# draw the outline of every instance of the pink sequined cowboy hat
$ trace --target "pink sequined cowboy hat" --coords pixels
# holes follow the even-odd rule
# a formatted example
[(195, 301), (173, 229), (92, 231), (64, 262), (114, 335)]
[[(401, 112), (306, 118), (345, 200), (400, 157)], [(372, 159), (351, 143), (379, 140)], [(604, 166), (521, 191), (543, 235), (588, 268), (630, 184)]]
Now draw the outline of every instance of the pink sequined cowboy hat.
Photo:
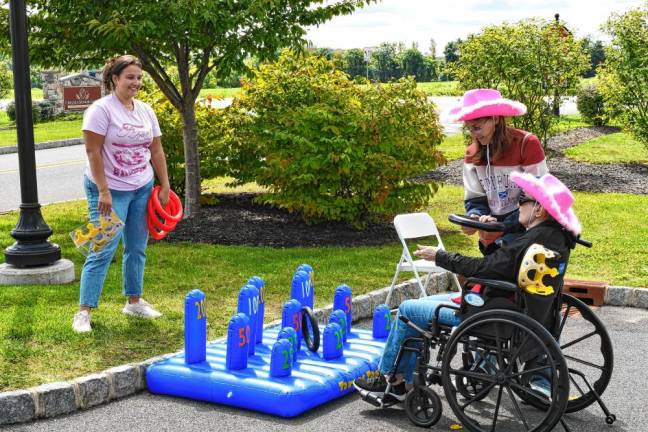
[(539, 178), (527, 173), (512, 172), (510, 178), (515, 183), (528, 195), (537, 201), (559, 224), (572, 233), (577, 236), (581, 233), (581, 225), (577, 217), (572, 208), (574, 197), (570, 190), (558, 179), (550, 174), (546, 174)]
[(473, 89), (464, 93), (462, 100), (460, 104), (452, 108), (446, 113), (446, 117), (453, 121), (464, 121), (471, 120), (483, 117), (496, 116), (515, 116), (524, 115), (527, 111), (526, 106), (519, 102), (508, 99), (502, 98), (500, 92), (494, 89)]

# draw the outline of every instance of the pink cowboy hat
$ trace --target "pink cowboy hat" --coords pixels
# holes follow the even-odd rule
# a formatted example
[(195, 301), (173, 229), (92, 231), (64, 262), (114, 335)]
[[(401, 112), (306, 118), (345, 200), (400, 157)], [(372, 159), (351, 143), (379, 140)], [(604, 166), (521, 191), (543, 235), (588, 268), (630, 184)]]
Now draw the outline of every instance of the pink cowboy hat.
[(563, 227), (577, 236), (581, 234), (581, 225), (572, 208), (574, 198), (570, 190), (558, 179), (550, 174), (546, 174), (539, 178), (527, 173), (512, 172), (510, 178), (515, 183), (528, 195), (532, 197)]
[(524, 115), (527, 111), (526, 106), (519, 102), (508, 99), (502, 98), (500, 92), (494, 89), (473, 89), (464, 93), (461, 103), (457, 106), (450, 109), (447, 113), (446, 116), (454, 121), (464, 121), (491, 116), (515, 116)]

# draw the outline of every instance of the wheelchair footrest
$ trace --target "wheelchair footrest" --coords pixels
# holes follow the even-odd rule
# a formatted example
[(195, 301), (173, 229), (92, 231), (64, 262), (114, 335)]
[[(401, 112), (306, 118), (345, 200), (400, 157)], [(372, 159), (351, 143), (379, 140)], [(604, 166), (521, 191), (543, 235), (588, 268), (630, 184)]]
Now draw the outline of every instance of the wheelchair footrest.
[(397, 404), (403, 401), (396, 396), (390, 393), (372, 392), (365, 390), (360, 389), (356, 387), (360, 394), (362, 399), (367, 402), (379, 408), (386, 408)]

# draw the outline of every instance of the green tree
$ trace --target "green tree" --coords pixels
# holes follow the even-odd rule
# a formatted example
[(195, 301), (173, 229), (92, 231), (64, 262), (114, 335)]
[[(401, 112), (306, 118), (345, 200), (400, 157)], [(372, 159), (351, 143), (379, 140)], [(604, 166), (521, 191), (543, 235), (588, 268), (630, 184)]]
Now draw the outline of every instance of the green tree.
[(344, 70), (352, 79), (358, 76), (365, 77), (367, 73), (367, 65), (364, 59), (364, 51), (361, 49), (350, 49), (345, 52), (344, 61)]
[(5, 98), (13, 87), (13, 80), (12, 73), (6, 62), (0, 62), (0, 98)]
[(417, 81), (428, 81), (428, 71), (426, 67), (425, 56), (414, 46), (402, 52), (401, 59), (401, 68), (405, 76), (414, 76)]
[(377, 49), (372, 52), (370, 62), (375, 72), (375, 79), (380, 82), (387, 82), (391, 80), (402, 76), (402, 70), (398, 60), (399, 54), (403, 51), (402, 44), (390, 43), (381, 43)]
[[(30, 4), (30, 54), (35, 64), (73, 69), (101, 63), (108, 56), (128, 52), (135, 54), (142, 60), (143, 66), (172, 105), (182, 116), (186, 186), (185, 207), (187, 216), (195, 216), (200, 205), (200, 175), (195, 101), (209, 72), (216, 69), (219, 78), (228, 76), (231, 70), (241, 69), (245, 57), (255, 56), (262, 60), (275, 56), (279, 49), (286, 46), (303, 47), (307, 26), (318, 25), (338, 15), (351, 14), (355, 9), (375, 0), (340, 0), (322, 5), (321, 0), (302, 0), (260, 1), (250, 0), (228, 1), (194, 0), (135, 0), (127, 2), (116, 2), (89, 0), (33, 0)], [(176, 82), (168, 71), (175, 66), (178, 78)], [(65, 42), (53, 45), (52, 41)]]
[(383, 85), (358, 86), (330, 62), (320, 57), (311, 56), (300, 58), (286, 51), (276, 64), (263, 65), (250, 82), (244, 82), (241, 97), (225, 110), (222, 120), (227, 127), (218, 135), (230, 137), (230, 152), (225, 152), (231, 175), (240, 183), (253, 181), (268, 188), (271, 192), (261, 197), (262, 201), (302, 214), (307, 221), (346, 220), (360, 227), (370, 222), (419, 208), (434, 194), (430, 185), (411, 179), (436, 167), (443, 157), (435, 147), (441, 142), (442, 133), (434, 107), (411, 79)]
[(611, 36), (611, 44), (606, 50), (606, 61), (603, 67), (599, 67), (599, 89), (603, 95), (606, 103), (607, 111), (620, 120), (622, 125), (632, 132), (636, 139), (648, 147), (648, 2), (643, 7), (631, 10), (622, 15), (612, 14), (605, 27), (606, 32)]
[(596, 70), (599, 64), (603, 63), (605, 60), (605, 53), (603, 44), (601, 40), (593, 41), (591, 37), (587, 37), (582, 40), (583, 46), (585, 50), (589, 55), (590, 65), (589, 69), (584, 72), (583, 77), (588, 78), (596, 76)]
[(451, 66), (451, 70), (458, 80), (462, 89), (479, 88), (494, 88), (499, 90), (506, 96), (524, 103), (528, 110), (527, 115), (513, 118), (514, 125), (532, 132), (539, 136), (545, 144), (548, 133), (556, 120), (552, 113), (553, 106), (559, 105), (561, 96), (569, 92), (574, 93), (580, 82), (580, 76), (588, 66), (588, 60), (580, 42), (559, 22), (531, 19), (512, 24), (485, 27), (479, 34), (470, 35), (466, 41), (460, 45), (460, 59)]

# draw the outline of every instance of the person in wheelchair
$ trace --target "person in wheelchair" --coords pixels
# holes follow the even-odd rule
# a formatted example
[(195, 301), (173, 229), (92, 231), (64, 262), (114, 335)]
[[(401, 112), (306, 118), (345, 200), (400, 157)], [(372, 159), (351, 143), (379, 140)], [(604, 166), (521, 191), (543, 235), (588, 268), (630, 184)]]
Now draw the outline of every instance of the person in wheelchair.
[[(519, 221), (526, 229), (525, 233), (512, 242), (483, 257), (470, 257), (429, 246), (421, 246), (413, 255), (429, 260), (434, 260), (438, 266), (465, 277), (506, 281), (518, 285), (525, 300), (527, 314), (551, 331), (554, 316), (552, 306), (558, 293), (551, 287), (561, 287), (569, 256), (581, 231), (581, 224), (572, 209), (574, 198), (569, 189), (559, 180), (551, 174), (546, 174), (539, 178), (527, 173), (513, 172), (510, 179), (523, 190), (519, 202)], [(412, 353), (405, 353), (400, 362), (399, 370), (393, 370), (400, 347), (406, 338), (418, 336), (417, 331), (403, 322), (399, 316), (404, 316), (417, 326), (426, 330), (434, 317), (435, 309), (440, 305), (456, 305), (456, 293), (451, 293), (404, 301), (399, 308), (379, 365), (380, 373), (367, 378), (363, 377), (354, 381), (356, 389), (372, 392), (385, 392), (389, 384), (389, 394), (400, 401), (405, 400), (407, 385), (412, 383), (414, 360)], [(515, 294), (507, 292), (481, 293), (479, 285), (468, 288), (469, 295), (480, 297), (477, 306), (462, 308), (460, 319), (487, 309), (514, 309), (516, 305), (510, 297)]]

